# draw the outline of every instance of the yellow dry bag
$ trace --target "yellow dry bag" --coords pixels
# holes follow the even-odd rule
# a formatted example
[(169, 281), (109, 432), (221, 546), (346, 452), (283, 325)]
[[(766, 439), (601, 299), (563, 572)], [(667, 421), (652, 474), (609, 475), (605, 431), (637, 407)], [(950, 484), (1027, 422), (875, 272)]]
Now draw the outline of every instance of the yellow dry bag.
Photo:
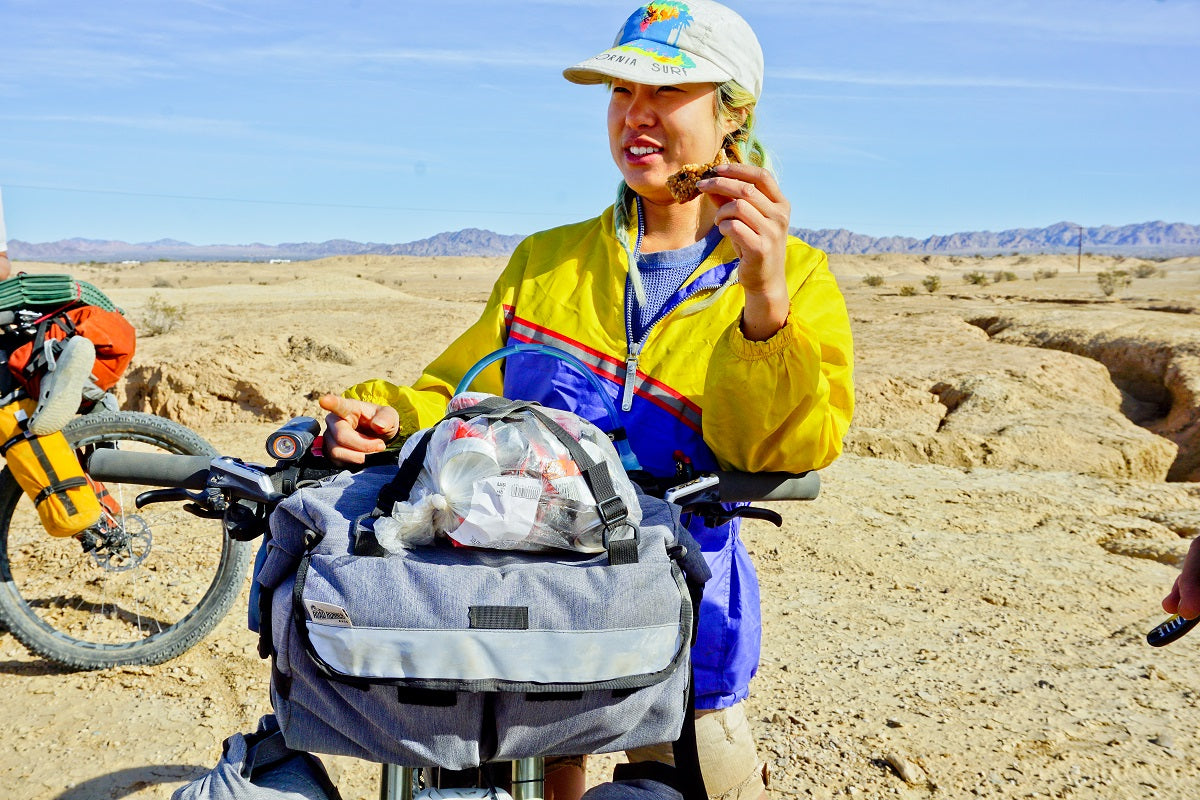
[(43, 525), (49, 534), (56, 537), (73, 536), (99, 521), (101, 506), (74, 452), (61, 432), (38, 437), (30, 435), (26, 430), (29, 416), (37, 405), (32, 399), (23, 399), (0, 408), (0, 451), (17, 482), (34, 502)]

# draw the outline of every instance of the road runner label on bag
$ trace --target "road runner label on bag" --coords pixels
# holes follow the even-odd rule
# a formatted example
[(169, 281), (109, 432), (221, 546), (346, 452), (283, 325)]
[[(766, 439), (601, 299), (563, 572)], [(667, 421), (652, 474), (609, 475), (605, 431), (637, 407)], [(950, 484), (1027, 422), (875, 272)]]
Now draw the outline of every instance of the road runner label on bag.
[(326, 625), (345, 627), (354, 627), (346, 610), (338, 606), (326, 603), (310, 600), (305, 600), (305, 604), (310, 620)]

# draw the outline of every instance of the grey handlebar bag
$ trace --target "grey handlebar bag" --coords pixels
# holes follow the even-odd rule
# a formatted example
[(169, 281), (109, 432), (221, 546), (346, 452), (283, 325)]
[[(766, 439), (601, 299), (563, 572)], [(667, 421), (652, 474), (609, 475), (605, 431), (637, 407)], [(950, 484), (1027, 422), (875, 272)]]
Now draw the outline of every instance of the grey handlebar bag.
[[(424, 456), (418, 443), (402, 465), (342, 474), (292, 494), (273, 513), (265, 558), (255, 577), (260, 589), (260, 651), (273, 659), (271, 698), (288, 747), (385, 763), (465, 769), (490, 761), (552, 755), (611, 752), (678, 739), (687, 709), (694, 627), (693, 593), (708, 575), (699, 548), (680, 523), (677, 506), (637, 493), (642, 522), (632, 527), (619, 498), (602, 487), (610, 476), (583, 451), (571, 455), (589, 481), (606, 528), (604, 552), (492, 550), (451, 546), (445, 539), (386, 555), (372, 535), (372, 521), (411, 488)], [(493, 399), (449, 414), (447, 420), (486, 416), (494, 426), (540, 413), (530, 404)], [(689, 587), (682, 564), (697, 577)]]
[(323, 766), (315, 756), (287, 748), (273, 715), (266, 715), (260, 720), (257, 731), (252, 734), (236, 734), (224, 740), (222, 756), (216, 766), (207, 773), (176, 790), (170, 800), (341, 800), (341, 796), (330, 780)]

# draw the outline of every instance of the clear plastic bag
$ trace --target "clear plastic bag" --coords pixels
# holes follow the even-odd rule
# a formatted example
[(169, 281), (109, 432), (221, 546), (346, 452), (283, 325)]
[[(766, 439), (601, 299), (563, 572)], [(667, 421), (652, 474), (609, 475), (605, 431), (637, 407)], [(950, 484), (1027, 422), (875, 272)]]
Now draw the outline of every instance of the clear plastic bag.
[[(408, 500), (396, 503), (390, 514), (375, 521), (375, 538), (384, 549), (396, 553), (410, 546), (427, 544), (441, 534), (463, 545), (500, 549), (540, 550), (557, 549), (593, 552), (604, 551), (603, 528), (593, 495), (568, 449), (530, 414), (516, 420), (504, 421), (445, 419), (433, 429), (421, 471)], [(566, 431), (590, 458), (606, 464), (618, 496), (629, 511), (629, 525), (641, 523), (636, 493), (608, 436), (591, 423), (571, 413), (547, 408), (538, 408)], [(489, 395), (463, 392), (450, 402), (450, 411), (472, 406)], [(420, 437), (412, 436), (401, 453), (401, 460), (408, 457)]]

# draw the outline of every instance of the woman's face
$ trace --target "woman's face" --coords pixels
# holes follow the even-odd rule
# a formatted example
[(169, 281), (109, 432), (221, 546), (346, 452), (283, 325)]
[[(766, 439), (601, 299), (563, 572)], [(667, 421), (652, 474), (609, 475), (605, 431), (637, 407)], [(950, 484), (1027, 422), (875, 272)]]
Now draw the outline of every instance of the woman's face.
[(655, 86), (616, 80), (612, 84), (608, 113), (608, 129), (611, 153), (627, 184), (639, 195), (651, 202), (666, 203), (674, 202), (666, 186), (666, 178), (687, 164), (698, 164), (713, 161), (720, 149), (725, 135), (733, 130), (729, 122), (719, 128), (716, 119), (716, 86), (710, 83)]

